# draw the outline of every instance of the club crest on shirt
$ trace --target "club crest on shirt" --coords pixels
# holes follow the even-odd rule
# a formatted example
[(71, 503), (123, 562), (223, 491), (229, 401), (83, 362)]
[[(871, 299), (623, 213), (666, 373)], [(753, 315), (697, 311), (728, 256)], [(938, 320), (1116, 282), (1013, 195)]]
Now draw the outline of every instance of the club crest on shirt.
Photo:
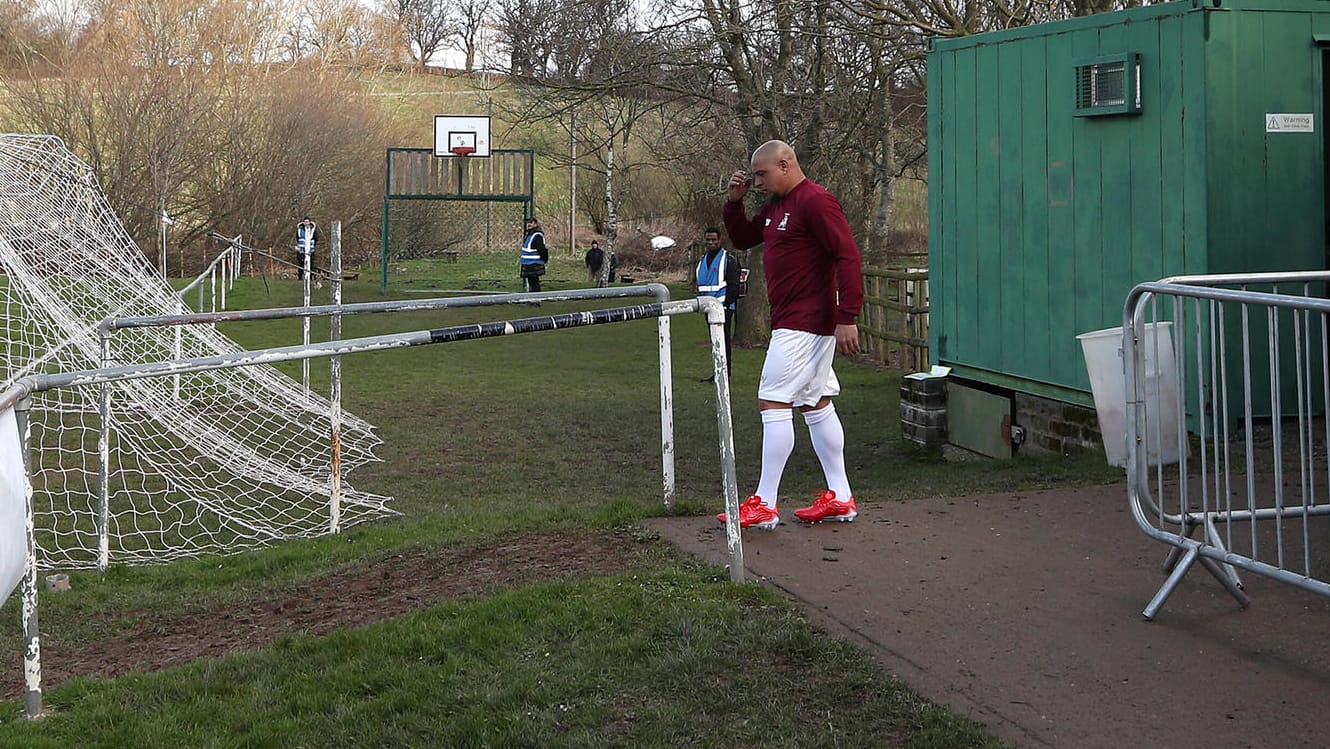
[(786, 212), (777, 227), (777, 231), (786, 231), (790, 213)]

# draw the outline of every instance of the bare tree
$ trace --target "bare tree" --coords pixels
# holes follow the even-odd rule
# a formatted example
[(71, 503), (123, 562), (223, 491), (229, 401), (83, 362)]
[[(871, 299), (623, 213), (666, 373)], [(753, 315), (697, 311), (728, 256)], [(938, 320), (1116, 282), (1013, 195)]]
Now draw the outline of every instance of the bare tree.
[(558, 14), (559, 0), (496, 0), (499, 41), (507, 50), (509, 61), (509, 75), (532, 79), (543, 78), (550, 70), (550, 60), (558, 31), (558, 24), (551, 22)]
[(451, 45), (465, 56), (465, 70), (469, 73), (474, 71), (479, 42), (490, 14), (490, 0), (458, 0), (456, 7), (456, 22), (453, 26), (450, 38)]
[(386, 0), (386, 10), (396, 24), (406, 43), (409, 53), (420, 67), (424, 68), (455, 32), (455, 23), (446, 0)]
[(129, 233), (145, 247), (154, 247), (157, 222), (162, 210), (177, 218), (182, 242), (197, 241), (215, 227), (231, 235), (241, 231), (252, 243), (285, 243), (290, 225), (303, 213), (337, 216), (345, 222), (348, 247), (370, 246), (377, 229), (383, 174), (363, 165), (382, 163), (383, 148), (394, 139), (387, 110), (365, 95), (355, 69), (301, 64), (289, 67), (251, 64), (268, 58), (287, 21), (277, 6), (251, 0), (213, 0), (201, 7), (196, 0), (119, 0), (92, 7), (75, 52), (52, 77), (21, 76), (5, 85), (11, 94), (0, 114), (0, 126), (56, 134), (91, 165)]
[(34, 13), (35, 3), (31, 0), (0, 0), (0, 70), (17, 68), (35, 47), (38, 41), (38, 23)]
[[(596, 189), (586, 180), (583, 194), (577, 196), (603, 238), (606, 255), (615, 251), (625, 199), (634, 197), (634, 178), (647, 169), (657, 169), (652, 176), (657, 180), (681, 167), (684, 153), (691, 152), (696, 141), (697, 112), (682, 104), (680, 95), (648, 84), (665, 73), (643, 71), (663, 56), (656, 34), (633, 30), (629, 14), (630, 5), (623, 0), (597, 0), (593, 2), (563, 2), (552, 15), (543, 19), (546, 30), (554, 29), (557, 41), (544, 48), (549, 54), (544, 60), (518, 59), (518, 68), (528, 70), (539, 86), (528, 89), (519, 107), (508, 114), (520, 124), (539, 120), (560, 122), (567, 133), (576, 121), (576, 139), (580, 146), (577, 168), (604, 176), (603, 184)], [(507, 31), (510, 38), (522, 38), (529, 30), (520, 23)], [(570, 164), (557, 150), (546, 157), (558, 166)], [(660, 214), (660, 207), (634, 206), (637, 214)], [(638, 127), (646, 122), (652, 127), (646, 139), (635, 137)], [(608, 262), (602, 267), (600, 285), (608, 283)]]
[(298, 31), (306, 48), (313, 50), (322, 64), (369, 64), (395, 61), (400, 39), (391, 19), (372, 12), (356, 0), (307, 0), (302, 21)]

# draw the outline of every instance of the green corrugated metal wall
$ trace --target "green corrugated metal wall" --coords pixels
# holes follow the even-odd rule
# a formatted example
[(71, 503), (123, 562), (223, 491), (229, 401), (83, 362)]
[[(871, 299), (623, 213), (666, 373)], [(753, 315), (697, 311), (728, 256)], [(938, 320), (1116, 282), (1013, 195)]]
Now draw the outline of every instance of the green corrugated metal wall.
[[(1174, 274), (1325, 268), (1326, 240), (1322, 145), (1321, 54), (1312, 35), (1330, 32), (1330, 2), (1299, 1), (1226, 3), (1219, 9), (1178, 2), (1036, 27), (937, 42), (929, 57), (929, 123), (931, 332), (934, 357), (967, 378), (1088, 405), (1089, 385), (1076, 334), (1121, 324), (1122, 303), (1133, 284)], [(1129, 51), (1141, 54), (1142, 113), (1134, 116), (1073, 117), (1075, 62)], [(1268, 136), (1263, 129), (1266, 112), (1314, 112), (1317, 133)]]

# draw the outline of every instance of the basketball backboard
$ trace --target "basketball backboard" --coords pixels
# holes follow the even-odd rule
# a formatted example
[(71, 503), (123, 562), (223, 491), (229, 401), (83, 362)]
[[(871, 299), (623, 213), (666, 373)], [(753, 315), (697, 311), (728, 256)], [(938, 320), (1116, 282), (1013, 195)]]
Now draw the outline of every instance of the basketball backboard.
[(481, 116), (434, 115), (434, 156), (442, 156), (490, 157), (490, 116)]

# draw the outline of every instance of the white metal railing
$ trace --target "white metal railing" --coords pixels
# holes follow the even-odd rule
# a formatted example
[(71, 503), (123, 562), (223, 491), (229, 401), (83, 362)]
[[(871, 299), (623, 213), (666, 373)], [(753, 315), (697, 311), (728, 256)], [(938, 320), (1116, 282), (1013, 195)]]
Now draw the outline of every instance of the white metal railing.
[[(707, 318), (713, 365), (722, 485), (727, 522), (726, 533), (732, 581), (744, 581), (730, 398), (723, 327), (725, 315), (722, 305), (713, 298), (701, 297), (692, 300), (672, 301), (416, 331), (187, 359), (20, 378), (0, 395), (0, 415), (13, 408), (17, 445), (25, 465), (21, 491), (25, 499), (26, 558), (21, 582), (24, 636), (25, 714), (32, 719), (43, 714), (37, 602), (38, 567), (31, 468), (29, 418), (34, 394), (59, 388), (102, 385), (111, 382), (317, 358), (328, 358), (376, 351), (654, 318), (659, 319), (679, 314), (700, 313)], [(514, 303), (542, 300), (543, 295), (511, 295)]]
[[(218, 300), (220, 294), (220, 309), (226, 309), (226, 295), (234, 286), (234, 282), (239, 278), (242, 247), (241, 236), (231, 239), (227, 247), (212, 260), (199, 275), (177, 293), (183, 301), (190, 292), (197, 290), (198, 300), (196, 311), (201, 312), (208, 311), (219, 312)], [(209, 307), (205, 309), (205, 289), (211, 300)]]
[[(1192, 566), (1198, 562), (1245, 607), (1248, 603), (1239, 571), (1256, 573), (1330, 598), (1330, 572), (1323, 549), (1330, 548), (1329, 525), (1316, 519), (1330, 514), (1330, 423), (1324, 416), (1330, 397), (1329, 301), (1324, 295), (1330, 272), (1309, 272), (1177, 277), (1136, 286), (1125, 301), (1122, 347), (1125, 386), (1128, 489), (1133, 517), (1148, 536), (1172, 547), (1164, 566), (1168, 577), (1142, 613), (1152, 619)], [(1160, 371), (1171, 364), (1176, 372)]]
[[(604, 301), (648, 297), (663, 303), (671, 299), (668, 288), (660, 284), (552, 291), (529, 294), (511, 294), (382, 301), (347, 304), (340, 303), (340, 282), (333, 278), (333, 304), (327, 305), (193, 313), (176, 315), (106, 318), (99, 327), (101, 363), (104, 368), (121, 361), (114, 348), (114, 335), (119, 330), (170, 327), (178, 332), (185, 327), (233, 322), (328, 317), (332, 323), (331, 341), (340, 340), (341, 319), (347, 316), (569, 301)], [(673, 418), (671, 330), (668, 316), (659, 316), (657, 326), (661, 418), (662, 482), (665, 508), (672, 508), (675, 496), (675, 462)], [(99, 481), (97, 534), (99, 543), (98, 569), (105, 570), (110, 562), (109, 552), (111, 528), (108, 519), (112, 474), (108, 451), (114, 419), (110, 382), (99, 385)], [(332, 475), (335, 480), (330, 493), (330, 532), (337, 532), (340, 473), (336, 465), (340, 461), (341, 395), (340, 360), (333, 356), (334, 366), (330, 375), (332, 420)], [(333, 222), (333, 264), (338, 267), (339, 223)], [(179, 399), (179, 375), (172, 375), (176, 381), (174, 397)]]

